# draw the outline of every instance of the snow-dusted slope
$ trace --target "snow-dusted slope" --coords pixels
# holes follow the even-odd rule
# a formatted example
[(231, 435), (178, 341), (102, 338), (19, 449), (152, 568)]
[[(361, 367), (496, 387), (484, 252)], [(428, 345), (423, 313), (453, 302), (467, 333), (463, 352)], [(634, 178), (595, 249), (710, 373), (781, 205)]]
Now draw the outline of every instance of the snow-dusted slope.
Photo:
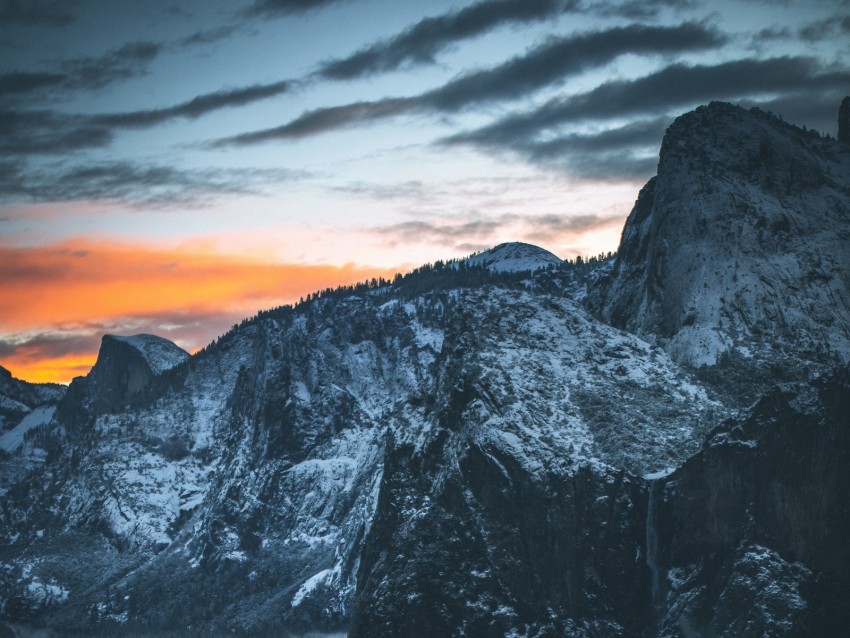
[(547, 250), (530, 244), (518, 242), (502, 243), (495, 247), (472, 256), (464, 260), (471, 266), (484, 266), (494, 272), (509, 272), (534, 271), (560, 264), (563, 260)]
[(107, 337), (126, 344), (137, 350), (142, 356), (154, 374), (160, 374), (186, 360), (190, 354), (172, 342), (157, 336), (148, 334), (139, 334), (137, 335), (127, 336), (105, 335)]
[[(253, 573), (253, 581), (237, 582), (223, 577), (208, 586), (217, 591), (243, 591), (245, 612), (216, 612), (211, 616), (224, 627), (259, 628), (272, 611), (290, 627), (344, 629), (353, 609), (360, 556), (376, 510), (388, 439), (424, 454), (451, 432), (463, 433), (458, 441), (481, 446), (542, 481), (552, 475), (570, 477), (581, 471), (646, 473), (675, 466), (695, 451), (702, 436), (724, 413), (664, 352), (632, 336), (599, 323), (559, 292), (533, 293), (516, 284), (501, 284), (494, 274), (494, 287), (438, 290), (410, 297), (391, 287), (359, 294), (322, 299), (247, 323), (182, 367), (144, 406), (94, 415), (93, 438), (57, 491), (40, 497), (62, 504), (62, 527), (104, 530), (120, 547), (132, 547), (145, 565), (126, 578), (109, 580), (111, 586), (135, 596), (165, 571), (187, 576), (199, 568)], [(80, 584), (57, 576), (46, 564), (33, 573), (75, 593)], [(163, 600), (147, 616), (169, 613), (173, 601)], [(107, 614), (122, 615), (128, 608), (113, 601)], [(174, 592), (189, 586), (174, 576)]]
[(620, 249), (610, 278), (591, 295), (590, 305), (605, 320), (662, 344), (676, 360), (696, 366), (716, 363), (720, 355), (732, 350), (738, 358), (762, 357), (772, 361), (792, 353), (807, 360), (850, 359), (850, 200), (850, 146), (786, 124), (770, 115), (717, 102), (676, 119), (664, 137), (657, 176), (646, 185), (625, 225)]
[(12, 452), (20, 447), (27, 432), (36, 427), (50, 423), (56, 408), (53, 406), (43, 406), (33, 410), (24, 417), (18, 425), (8, 432), (0, 436), (0, 448), (8, 452)]
[(0, 366), (0, 434), (17, 425), (30, 411), (39, 406), (55, 403), (60, 400), (66, 391), (66, 387), (56, 384), (38, 384), (30, 383), (14, 378), (8, 370)]

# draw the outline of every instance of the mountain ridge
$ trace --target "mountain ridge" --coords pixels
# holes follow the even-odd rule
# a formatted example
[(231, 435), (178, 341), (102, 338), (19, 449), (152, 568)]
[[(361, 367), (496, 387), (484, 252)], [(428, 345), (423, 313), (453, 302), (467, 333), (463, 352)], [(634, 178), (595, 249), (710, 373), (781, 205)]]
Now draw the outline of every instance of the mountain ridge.
[[(627, 223), (618, 255), (569, 263), (527, 244), (501, 244), (480, 260), (432, 264), (397, 280), (322, 292), (301, 303), (258, 313), (191, 358), (176, 355), (174, 368), (154, 371), (131, 339), (105, 337), (96, 371), (73, 383), (41, 438), (53, 455), (13, 486), (0, 506), (0, 608), (6, 621), (44, 624), (90, 635), (129, 632), (234, 633), (248, 635), (348, 631), (353, 636), (481, 635), (668, 636), (736, 630), (782, 635), (817, 628), (820, 635), (841, 635), (850, 566), (846, 552), (830, 549), (850, 532), (847, 513), (838, 508), (847, 474), (846, 369), (811, 344), (842, 348), (842, 331), (821, 330), (811, 305), (843, 281), (827, 263), (819, 268), (831, 276), (794, 291), (802, 319), (782, 324), (769, 312), (759, 318), (772, 330), (729, 332), (734, 348), (708, 362), (700, 339), (675, 338), (682, 328), (729, 329), (709, 307), (686, 322), (691, 281), (727, 292), (724, 268), (698, 279), (672, 267), (663, 240), (687, 230), (689, 248), (717, 239), (676, 217), (695, 212), (735, 218), (757, 251), (733, 244), (717, 254), (767, 274), (750, 281), (755, 300), (790, 290), (788, 277), (772, 282), (771, 242), (809, 256), (818, 243), (843, 250), (847, 221), (841, 214), (843, 158), (832, 177), (803, 171), (787, 189), (775, 186), (787, 166), (787, 148), (809, 152), (805, 165), (820, 172), (845, 150), (756, 112), (715, 104), (676, 121), (665, 139), (658, 175), (644, 189)], [(811, 215), (810, 225), (834, 220), (801, 247), (794, 237), (771, 238), (757, 220), (793, 216), (798, 201), (832, 205)], [(742, 214), (727, 195), (761, 192), (775, 204)], [(767, 136), (773, 159), (751, 173), (740, 170), (760, 148), (760, 132)], [(689, 184), (700, 206), (675, 208), (676, 187)], [(527, 271), (488, 266), (509, 263), (517, 250)], [(832, 304), (833, 325), (844, 326), (843, 305)], [(777, 214), (786, 196), (794, 206)], [(753, 379), (751, 360), (764, 367)], [(684, 181), (692, 169), (705, 178)]]

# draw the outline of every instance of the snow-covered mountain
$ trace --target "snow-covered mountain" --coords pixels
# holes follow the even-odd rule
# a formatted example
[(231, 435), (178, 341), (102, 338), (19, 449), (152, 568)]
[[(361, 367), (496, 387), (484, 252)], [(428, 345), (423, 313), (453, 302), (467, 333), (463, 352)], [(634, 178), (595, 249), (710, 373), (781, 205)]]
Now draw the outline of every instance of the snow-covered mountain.
[[(815, 308), (824, 295), (844, 295), (846, 276), (827, 257), (846, 249), (844, 145), (811, 137), (764, 114), (715, 104), (677, 120), (665, 138), (658, 175), (645, 189), (628, 221), (617, 257), (568, 262), (528, 244), (505, 244), (462, 261), (423, 267), (388, 284), (327, 292), (302, 303), (261, 312), (192, 357), (157, 336), (104, 337), (97, 363), (33, 429), (20, 433), (21, 445), (38, 443), (51, 453), (16, 477), (0, 507), (0, 612), (6, 621), (86, 633), (297, 635), (318, 632), (368, 636), (653, 636), (806, 633), (837, 636), (850, 621), (844, 603), (850, 592), (847, 507), (850, 395), (847, 367), (828, 370), (844, 350), (845, 305)], [(775, 161), (733, 171), (762, 130)], [(774, 186), (798, 151), (810, 175), (786, 194)], [(799, 233), (776, 231), (784, 259), (758, 228), (783, 214)], [(805, 264), (817, 253), (821, 258), (813, 285), (795, 284), (788, 263)], [(740, 192), (761, 205), (761, 214), (739, 213)], [(757, 379), (727, 353), (765, 365)], [(708, 250), (718, 269), (696, 271)], [(724, 228), (741, 231), (723, 244), (714, 234)], [(818, 209), (804, 217), (794, 202), (808, 202)], [(681, 187), (694, 189), (684, 200), (671, 200)]]
[(661, 149), (658, 173), (643, 189), (623, 231), (622, 242), (609, 278), (591, 294), (592, 307), (605, 321), (659, 343), (678, 361), (695, 366), (715, 364), (722, 355), (772, 361), (789, 356), (804, 361), (850, 361), (850, 146), (789, 125), (771, 115), (714, 102), (678, 118), (667, 131)]
[(495, 247), (477, 254), (466, 259), (466, 263), (473, 266), (483, 266), (494, 272), (506, 272), (533, 271), (559, 265), (563, 260), (545, 249), (525, 243), (517, 242), (501, 244)]
[(154, 378), (188, 359), (189, 354), (170, 341), (153, 335), (142, 334), (130, 336), (104, 335), (96, 364), (85, 378), (78, 379), (73, 382), (69, 392), (76, 398), (80, 393), (87, 396), (77, 402), (91, 408), (96, 413), (116, 410), (124, 407), (135, 397), (144, 391)]

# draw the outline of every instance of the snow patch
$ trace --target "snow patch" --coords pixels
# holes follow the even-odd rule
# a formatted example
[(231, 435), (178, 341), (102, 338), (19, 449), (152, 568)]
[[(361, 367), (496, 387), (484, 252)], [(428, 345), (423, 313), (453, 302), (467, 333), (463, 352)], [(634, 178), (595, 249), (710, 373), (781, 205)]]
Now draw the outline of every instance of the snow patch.
[(25, 436), (28, 431), (36, 427), (50, 423), (56, 410), (54, 406), (36, 408), (22, 419), (20, 423), (11, 430), (0, 437), (0, 448), (10, 453), (16, 450), (22, 445)]
[(563, 260), (545, 249), (529, 244), (518, 242), (502, 244), (466, 259), (466, 263), (472, 266), (484, 266), (495, 273), (533, 271), (555, 265), (561, 264)]
[(292, 608), (299, 606), (307, 596), (309, 596), (318, 586), (327, 582), (334, 574), (336, 570), (334, 567), (333, 569), (326, 569), (321, 571), (307, 579), (296, 592), (292, 599), (291, 604)]
[(174, 367), (188, 358), (189, 354), (171, 341), (154, 335), (146, 334), (141, 334), (130, 336), (122, 336), (108, 335), (114, 340), (128, 344), (140, 352), (154, 374), (160, 374)]

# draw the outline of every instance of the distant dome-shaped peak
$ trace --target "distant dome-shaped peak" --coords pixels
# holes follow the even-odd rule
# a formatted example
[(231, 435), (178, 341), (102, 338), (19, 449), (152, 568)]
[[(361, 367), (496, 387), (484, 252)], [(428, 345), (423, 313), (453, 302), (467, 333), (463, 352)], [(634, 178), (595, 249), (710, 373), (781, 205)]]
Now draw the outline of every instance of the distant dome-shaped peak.
[(471, 257), (466, 260), (468, 264), (475, 266), (484, 266), (495, 272), (511, 272), (532, 271), (562, 263), (563, 260), (556, 255), (538, 246), (520, 242), (510, 242), (501, 244)]
[(154, 374), (160, 374), (185, 360), (189, 355), (186, 351), (167, 339), (152, 334), (142, 334), (127, 336), (108, 335), (103, 336), (103, 341), (113, 340), (130, 346), (140, 353)]

